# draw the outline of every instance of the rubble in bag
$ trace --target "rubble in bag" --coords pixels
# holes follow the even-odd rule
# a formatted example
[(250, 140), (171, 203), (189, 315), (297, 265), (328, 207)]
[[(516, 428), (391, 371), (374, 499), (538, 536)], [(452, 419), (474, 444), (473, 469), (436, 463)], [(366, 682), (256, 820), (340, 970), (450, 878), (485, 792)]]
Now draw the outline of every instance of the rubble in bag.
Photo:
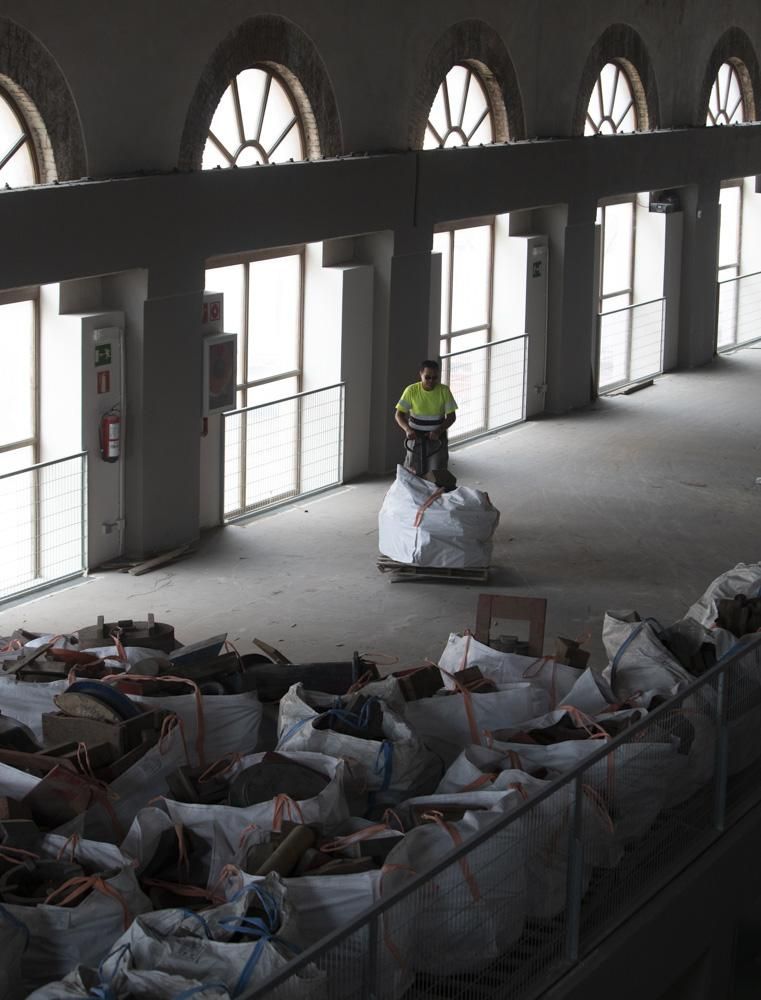
[(210, 804), (222, 804), (243, 808), (259, 803), (269, 801), (281, 794), (296, 802), (317, 797), (329, 783), (329, 778), (304, 764), (292, 760), (275, 752), (267, 751), (259, 762), (249, 765), (231, 779), (227, 774), (227, 760), (207, 768), (192, 768), (184, 765), (168, 776), (167, 780), (174, 800), (180, 802)]
[(96, 625), (78, 629), (75, 634), (78, 641), (79, 648), (83, 650), (109, 645), (114, 634), (118, 635), (121, 645), (125, 647), (134, 646), (170, 653), (176, 648), (174, 628), (166, 623), (156, 622), (153, 614), (148, 614), (148, 621), (134, 621), (130, 618), (106, 623), (103, 616), (98, 616)]
[(343, 735), (380, 742), (384, 739), (383, 726), (383, 710), (379, 700), (359, 693), (352, 696), (345, 696), (340, 705), (321, 714), (312, 720), (312, 728), (319, 730), (330, 730)]
[(348, 875), (377, 869), (381, 866), (372, 855), (344, 856), (336, 852), (340, 839), (327, 838), (315, 828), (307, 825), (285, 822), (279, 832), (272, 831), (267, 835), (267, 839), (249, 848), (241, 868), (250, 875), (265, 876), (273, 872), (282, 877), (323, 876)]
[(634, 710), (619, 718), (613, 717), (591, 719), (577, 712), (570, 713), (562, 710), (552, 713), (540, 720), (541, 725), (532, 728), (531, 721), (527, 722), (523, 728), (514, 729), (494, 730), (493, 739), (504, 742), (537, 745), (547, 745), (572, 740), (588, 740), (606, 736), (613, 739), (643, 717), (644, 713)]
[(38, 645), (29, 644), (2, 658), (2, 672), (20, 681), (31, 683), (46, 683), (65, 680), (72, 668), (76, 668), (81, 676), (99, 676), (102, 672), (102, 663), (97, 655), (84, 651), (80, 651), (60, 645), (62, 637), (57, 636), (50, 640)]
[(737, 594), (732, 598), (724, 598), (717, 601), (718, 614), (716, 620), (716, 625), (729, 631), (738, 638), (761, 630), (761, 597), (742, 594)]
[(3, 818), (0, 822), (0, 870), (9, 864), (13, 864), (13, 854), (18, 851), (33, 854), (38, 854), (42, 835), (35, 823), (27, 817), (11, 818)]
[(394, 672), (393, 676), (398, 682), (399, 689), (405, 701), (413, 701), (434, 695), (443, 685), (443, 679), (439, 669), (434, 663), (423, 667), (418, 667), (405, 671)]
[(368, 674), (371, 679), (378, 679), (379, 675), (376, 665), (355, 652), (351, 661), (308, 663), (304, 664), (276, 663), (258, 654), (246, 654), (241, 659), (245, 670), (253, 676), (258, 697), (264, 702), (278, 702), (294, 684), (302, 683), (310, 689), (334, 695), (345, 695), (351, 687)]
[(71, 879), (83, 877), (85, 873), (83, 868), (78, 864), (48, 859), (28, 860), (6, 869), (0, 877), (0, 899), (3, 903), (27, 906), (33, 906), (46, 901), (48, 897)]
[(304, 764), (295, 761), (275, 752), (266, 752), (259, 763), (247, 767), (232, 780), (229, 791), (229, 804), (233, 806), (246, 807), (259, 803), (266, 802), (282, 794), (297, 802), (316, 797), (329, 785), (330, 779), (325, 775)]
[(160, 909), (176, 906), (195, 908), (209, 905), (209, 897), (203, 892), (209, 879), (211, 847), (204, 839), (192, 831), (178, 824), (161, 832), (155, 845), (152, 856), (143, 866), (139, 873), (139, 881), (155, 908)]
[(557, 636), (554, 657), (555, 662), (583, 670), (587, 667), (590, 655), (588, 651), (581, 649), (582, 642), (562, 636)]
[(31, 753), (38, 752), (41, 748), (37, 742), (32, 731), (22, 723), (15, 719), (9, 717), (0, 712), (0, 749), (14, 750)]
[(168, 774), (166, 778), (171, 797), (176, 801), (189, 803), (216, 804), (227, 801), (228, 791), (228, 784), (223, 779), (212, 776), (207, 778), (208, 768), (183, 765)]

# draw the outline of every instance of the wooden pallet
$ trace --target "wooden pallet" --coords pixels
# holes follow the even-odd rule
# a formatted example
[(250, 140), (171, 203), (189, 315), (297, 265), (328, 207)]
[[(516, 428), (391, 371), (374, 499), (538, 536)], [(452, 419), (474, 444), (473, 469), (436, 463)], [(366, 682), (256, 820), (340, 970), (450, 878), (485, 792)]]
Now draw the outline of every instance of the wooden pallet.
[(393, 574), (391, 583), (422, 579), (431, 579), (450, 580), (462, 582), (487, 582), (489, 574), (489, 567), (463, 568), (448, 568), (423, 566), (401, 563), (384, 556), (378, 556), (377, 565), (380, 572)]

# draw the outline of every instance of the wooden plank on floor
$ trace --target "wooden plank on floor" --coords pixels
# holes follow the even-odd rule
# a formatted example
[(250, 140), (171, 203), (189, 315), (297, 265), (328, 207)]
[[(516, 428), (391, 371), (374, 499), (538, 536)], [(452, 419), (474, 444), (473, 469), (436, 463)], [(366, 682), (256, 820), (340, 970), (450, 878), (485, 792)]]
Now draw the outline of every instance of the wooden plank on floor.
[(165, 552), (150, 559), (137, 564), (127, 571), (132, 575), (141, 575), (177, 559), (186, 554), (190, 553), (194, 548), (190, 545), (185, 545), (178, 548)]
[(460, 568), (454, 567), (429, 567), (402, 563), (381, 555), (376, 562), (380, 572), (393, 574), (391, 582), (398, 582), (425, 579), (452, 580), (462, 582), (487, 582), (489, 573), (489, 567)]

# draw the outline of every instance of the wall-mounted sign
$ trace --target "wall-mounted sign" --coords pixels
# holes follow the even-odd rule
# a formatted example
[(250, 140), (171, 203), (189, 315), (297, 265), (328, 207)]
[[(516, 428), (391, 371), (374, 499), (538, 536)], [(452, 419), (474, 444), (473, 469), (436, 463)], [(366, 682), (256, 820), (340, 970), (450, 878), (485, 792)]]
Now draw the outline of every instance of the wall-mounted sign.
[(97, 371), (97, 395), (108, 393), (110, 392), (110, 368), (102, 371)]
[(236, 401), (237, 334), (223, 333), (205, 337), (203, 341), (203, 404), (202, 415), (206, 416), (235, 409)]
[(203, 302), (202, 311), (202, 323), (206, 324), (210, 322), (216, 322), (220, 320), (221, 316), (221, 305), (220, 301)]
[(101, 344), (96, 344), (94, 348), (95, 354), (95, 366), (97, 367), (107, 365), (111, 365), (112, 361), (112, 347), (110, 343), (103, 343)]

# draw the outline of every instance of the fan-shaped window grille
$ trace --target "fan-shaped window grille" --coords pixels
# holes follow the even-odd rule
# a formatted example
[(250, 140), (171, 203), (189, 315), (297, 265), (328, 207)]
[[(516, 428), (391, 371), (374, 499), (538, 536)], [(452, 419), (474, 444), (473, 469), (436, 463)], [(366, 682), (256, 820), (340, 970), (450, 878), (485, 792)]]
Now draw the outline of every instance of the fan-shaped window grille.
[(304, 131), (298, 108), (290, 91), (283, 80), (269, 68), (256, 67), (242, 71), (230, 84), (223, 95), (213, 117), (203, 155), (203, 168), (244, 166), (306, 159)]
[(586, 115), (585, 135), (604, 134), (612, 134), (635, 131), (639, 126), (634, 90), (629, 75), (622, 66), (614, 62), (609, 62), (603, 68), (596, 82), (591, 95)]
[(706, 121), (708, 126), (733, 124), (746, 120), (743, 90), (737, 69), (730, 63), (724, 63), (719, 69), (711, 91)]
[(424, 149), (486, 144), (495, 142), (495, 131), (492, 111), (486, 90), (476, 70), (467, 65), (457, 64), (450, 69), (438, 90), (429, 114), (424, 140)]
[(31, 134), (23, 118), (11, 98), (0, 89), (0, 187), (10, 186), (12, 188), (30, 186), (39, 182), (39, 172)]

